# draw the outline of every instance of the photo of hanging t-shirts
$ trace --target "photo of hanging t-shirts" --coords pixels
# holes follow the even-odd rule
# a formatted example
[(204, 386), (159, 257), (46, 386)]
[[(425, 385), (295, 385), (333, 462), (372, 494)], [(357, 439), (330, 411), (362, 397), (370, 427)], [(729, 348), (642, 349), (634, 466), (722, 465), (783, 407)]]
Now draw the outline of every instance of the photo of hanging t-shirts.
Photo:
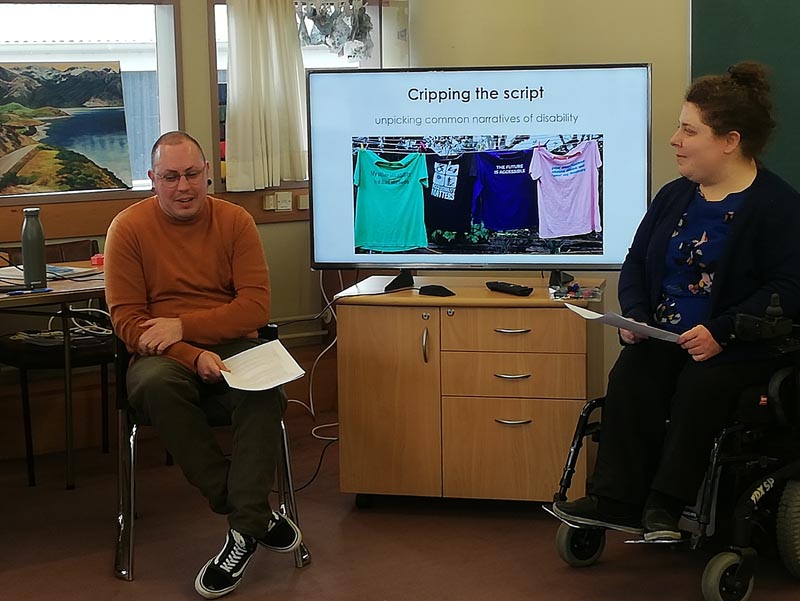
[(355, 247), (364, 251), (399, 252), (420, 248), (426, 248), (428, 244), (424, 218), (423, 188), (429, 185), (425, 156), (418, 152), (409, 153), (396, 161), (386, 160), (370, 149), (358, 149), (353, 181), (357, 189), (355, 213)]
[(585, 140), (564, 154), (555, 154), (542, 145), (534, 148), (530, 171), (530, 177), (537, 182), (538, 194), (539, 236), (543, 239), (549, 239), (580, 235), (602, 231), (599, 201), (599, 170), (602, 164), (597, 140)]
[[(426, 135), (422, 133), (386, 136), (352, 136), (350, 149), (353, 171), (354, 245), (356, 254), (385, 253), (438, 254), (602, 254), (604, 245), (601, 230), (603, 203), (603, 134), (593, 133), (544, 134), (524, 131), (513, 134), (472, 135)], [(548, 187), (541, 188), (542, 176), (533, 178), (530, 171), (536, 155), (550, 161)], [(560, 196), (552, 194), (551, 189), (560, 190)], [(583, 178), (589, 178), (588, 192)]]

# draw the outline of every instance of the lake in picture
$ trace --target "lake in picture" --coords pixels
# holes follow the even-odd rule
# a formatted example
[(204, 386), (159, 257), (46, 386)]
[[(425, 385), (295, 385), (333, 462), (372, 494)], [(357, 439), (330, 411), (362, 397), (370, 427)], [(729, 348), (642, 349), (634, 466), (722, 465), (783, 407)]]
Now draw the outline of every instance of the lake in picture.
[(51, 119), (41, 119), (47, 123), (41, 142), (56, 147), (69, 149), (84, 155), (99, 165), (111, 171), (120, 179), (130, 185), (132, 180), (124, 108), (119, 106), (109, 108), (78, 108), (62, 109), (71, 116)]

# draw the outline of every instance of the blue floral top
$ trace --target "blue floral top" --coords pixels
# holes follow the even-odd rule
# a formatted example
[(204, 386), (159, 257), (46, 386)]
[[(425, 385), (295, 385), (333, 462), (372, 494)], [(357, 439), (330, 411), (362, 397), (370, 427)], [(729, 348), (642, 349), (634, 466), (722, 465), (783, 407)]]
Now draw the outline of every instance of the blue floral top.
[(679, 219), (667, 247), (665, 268), (660, 299), (654, 314), (655, 322), (665, 329), (678, 333), (683, 333), (707, 319), (711, 311), (710, 296), (718, 263), (723, 253), (731, 224), (737, 211), (749, 193), (749, 189), (729, 195), (721, 201), (707, 201), (698, 188), (686, 211)]

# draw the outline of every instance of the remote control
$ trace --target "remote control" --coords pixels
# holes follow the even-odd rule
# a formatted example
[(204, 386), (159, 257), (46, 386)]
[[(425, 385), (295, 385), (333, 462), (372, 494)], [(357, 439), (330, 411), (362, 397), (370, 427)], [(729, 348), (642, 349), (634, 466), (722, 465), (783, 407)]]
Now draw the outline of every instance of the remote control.
[(521, 296), (528, 296), (533, 292), (533, 288), (511, 283), (499, 281), (489, 281), (485, 284), (490, 290), (514, 295)]

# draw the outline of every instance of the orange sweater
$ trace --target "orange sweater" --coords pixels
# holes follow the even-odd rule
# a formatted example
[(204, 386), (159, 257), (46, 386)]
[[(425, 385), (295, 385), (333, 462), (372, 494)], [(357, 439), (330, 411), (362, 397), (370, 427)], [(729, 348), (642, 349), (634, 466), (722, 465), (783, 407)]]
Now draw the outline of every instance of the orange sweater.
[(268, 322), (270, 299), (269, 279), (260, 239), (252, 217), (241, 207), (209, 196), (206, 207), (191, 221), (182, 222), (169, 217), (159, 208), (158, 199), (154, 196), (141, 201), (118, 214), (110, 225), (104, 250), (105, 258), (106, 297), (116, 333), (133, 351), (143, 330), (139, 324), (156, 317), (180, 317), (183, 328), (183, 340), (170, 346), (164, 354), (193, 370), (201, 349), (191, 344), (215, 344), (243, 337), (255, 337), (257, 329)]

